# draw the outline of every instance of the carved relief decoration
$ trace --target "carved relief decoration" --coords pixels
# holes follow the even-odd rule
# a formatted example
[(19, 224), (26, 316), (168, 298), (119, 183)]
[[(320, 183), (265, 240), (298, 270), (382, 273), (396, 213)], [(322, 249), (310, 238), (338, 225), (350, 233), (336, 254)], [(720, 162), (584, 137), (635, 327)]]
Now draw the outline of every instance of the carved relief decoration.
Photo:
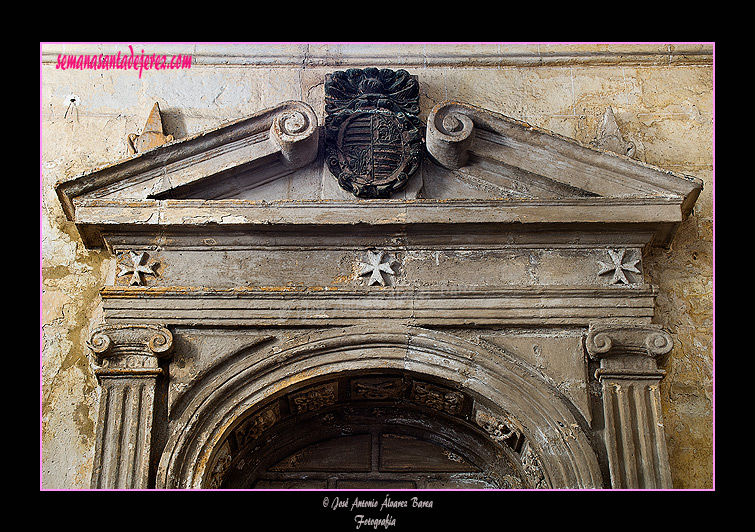
[(213, 467), (207, 487), (211, 489), (220, 489), (223, 478), (230, 466), (233, 458), (229, 443), (226, 441), (221, 447), (218, 453), (214, 467)]
[(235, 438), (239, 447), (241, 447), (258, 438), (266, 430), (272, 426), (281, 419), (280, 407), (278, 403), (273, 403), (272, 405), (249, 417), (234, 433)]
[(326, 110), (325, 125), (325, 145), (327, 166), (342, 188), (361, 198), (386, 198), (405, 187), (409, 179), (419, 167), (424, 151), (419, 118), (419, 91), (417, 79), (404, 70), (366, 68), (334, 72), (326, 78), (325, 88)]
[(533, 451), (529, 442), (525, 442), (522, 448), (521, 459), (525, 474), (535, 489), (548, 489), (549, 487), (541, 464), (537, 454)]
[(623, 249), (613, 250), (608, 248), (607, 252), (611, 260), (611, 263), (599, 261), (600, 269), (597, 276), (602, 276), (608, 274), (613, 274), (609, 284), (631, 284), (624, 272), (626, 271), (641, 274), (641, 271), (636, 267), (640, 260), (639, 258), (631, 260), (625, 257), (627, 250)]
[(368, 285), (379, 284), (383, 286), (387, 284), (385, 275), (396, 275), (391, 266), (395, 261), (390, 255), (382, 251), (367, 250), (365, 261), (360, 261), (359, 264), (360, 269), (359, 274), (361, 276), (369, 275)]
[(518, 452), (524, 440), (524, 436), (514, 425), (509, 419), (500, 419), (488, 412), (478, 408), (475, 412), (475, 422), (487, 432), (493, 440), (507, 445)]
[[(314, 416), (325, 424), (331, 423), (334, 415), (332, 407), (356, 407), (360, 404), (374, 404), (376, 413), (383, 407), (407, 404), (452, 416), (458, 420), (482, 428), (492, 441), (504, 447), (526, 475), (522, 480), (511, 476), (504, 480), (508, 487), (523, 487), (525, 477), (533, 487), (548, 488), (546, 476), (535, 450), (530, 448), (525, 435), (516, 421), (506, 415), (495, 414), (463, 392), (438, 383), (421, 380), (410, 374), (400, 373), (370, 373), (358, 375), (343, 375), (336, 379), (302, 386), (268, 401), (243, 419), (219, 448), (218, 454), (213, 459), (206, 487), (213, 488), (222, 487), (225, 475), (240, 464), (249, 450), (258, 448), (262, 441), (269, 441), (276, 430), (285, 430), (294, 419), (305, 420), (294, 416)], [(447, 459), (460, 461), (461, 457), (448, 453)]]
[(403, 396), (404, 387), (403, 380), (398, 377), (387, 378), (383, 377), (371, 378), (354, 379), (351, 384), (351, 395), (352, 399), (380, 400), (393, 399), (399, 399)]
[(158, 358), (166, 358), (172, 353), (173, 339), (171, 332), (166, 328), (153, 325), (102, 325), (93, 331), (87, 343), (93, 354), (97, 365), (95, 369), (96, 373), (101, 374), (123, 373), (128, 374), (156, 374), (162, 371), (158, 366)]
[(122, 253), (118, 256), (118, 261), (117, 265), (119, 270), (117, 277), (131, 276), (128, 280), (128, 284), (132, 286), (141, 286), (145, 284), (145, 276), (150, 276), (157, 277), (156, 269), (159, 263), (155, 262), (148, 264), (149, 255), (145, 252), (137, 253), (131, 251)]
[(435, 410), (451, 414), (459, 414), (462, 410), (464, 399), (464, 394), (442, 387), (424, 382), (415, 381), (411, 393), (411, 400), (421, 405), (429, 407)]
[(290, 401), (292, 409), (295, 413), (299, 414), (320, 409), (335, 403), (337, 399), (337, 383), (331, 382), (319, 386), (307, 389), (290, 397)]
[[(117, 249), (115, 285), (102, 290), (104, 318), (122, 325), (97, 329), (90, 339), (98, 377), (116, 392), (136, 380), (151, 395), (173, 344), (169, 330), (149, 323), (208, 328), (280, 327), (283, 337), (305, 328), (362, 327), (369, 318), (379, 330), (378, 354), (383, 346), (385, 329), (393, 326), (452, 327), (468, 331), (504, 325), (554, 331), (556, 327), (585, 328), (591, 319), (647, 322), (653, 315), (654, 289), (642, 284), (641, 251), (646, 245), (668, 244), (682, 216), (688, 216), (702, 188), (702, 181), (660, 170), (605, 151), (616, 140), (620, 154), (632, 151), (619, 135), (613, 115), (608, 115), (599, 151), (482, 108), (453, 101), (439, 103), (428, 116), (426, 138), (419, 116), (419, 81), (404, 70), (365, 68), (333, 72), (325, 78), (324, 154), (320, 151), (318, 119), (309, 103), (288, 102), (188, 138), (173, 141), (163, 134), (157, 105), (141, 137), (133, 137), (134, 156), (55, 185), (67, 219), (79, 226), (85, 246)], [(519, 455), (532, 486), (567, 485), (572, 480), (559, 475), (549, 454), (529, 446), (521, 426), (501, 415), (472, 415), (476, 398), (437, 361), (423, 382), (395, 368), (407, 366), (421, 375), (423, 368), (408, 358), (386, 358), (395, 374), (352, 374), (292, 388), (288, 374), (270, 403), (243, 414), (229, 442), (229, 453), (290, 422), (290, 416), (312, 415), (346, 400), (401, 403), (421, 413), (478, 425), (473, 429)], [(479, 180), (489, 176), (534, 191), (520, 200), (466, 196), (466, 188), (435, 187), (437, 194), (410, 201), (345, 201), (325, 195), (305, 200), (274, 196), (277, 185), (263, 191), (276, 201), (258, 200), (251, 192), (280, 178), (301, 179), (305, 191), (314, 177), (321, 193), (319, 155), (342, 188), (360, 199), (389, 198), (406, 185), (421, 165), (426, 143), (428, 154), (423, 193), (459, 172)], [(600, 361), (599, 377), (607, 399), (625, 400), (607, 393), (631, 380), (654, 386), (663, 374), (653, 357), (669, 352), (672, 342), (667, 333), (591, 328), (584, 345), (591, 358)], [(390, 290), (344, 290), (335, 285), (294, 291), (287, 264), (301, 264), (305, 256), (321, 262), (316, 278), (330, 282), (333, 262), (353, 264), (352, 276), (370, 285), (391, 286), (400, 272), (402, 285)], [(625, 441), (660, 432), (652, 422), (639, 426), (633, 418), (606, 418)], [(512, 265), (528, 263), (526, 249), (549, 252), (530, 284), (505, 268), (510, 256)], [(172, 477), (173, 455), (165, 454), (160, 482), (193, 482), (191, 458), (175, 458), (183, 476)], [(371, 367), (361, 357), (344, 362), (335, 357), (307, 370), (327, 378), (332, 364), (349, 372)], [(568, 465), (588, 472), (583, 485), (598, 485), (601, 477), (591, 454), (586, 452)], [(396, 259), (386, 252), (367, 248), (385, 241), (405, 260), (424, 260), (397, 272)], [(104, 464), (120, 465), (120, 451), (98, 435)], [(428, 358), (468, 362), (454, 350), (432, 346)], [(196, 434), (190, 420), (172, 445), (189, 449)], [(104, 409), (99, 423), (117, 437), (121, 426)], [(549, 415), (529, 406), (526, 413), (554, 433)], [(453, 259), (454, 269), (436, 276), (439, 255)], [(565, 257), (577, 257), (580, 263), (572, 268), (556, 268)], [(196, 283), (174, 283), (202, 267)], [(152, 249), (159, 242), (161, 264), (140, 249)], [(259, 284), (242, 275), (259, 265)], [(539, 380), (521, 377), (525, 385), (539, 391)], [(216, 464), (224, 472), (230, 458), (221, 453)], [(663, 438), (660, 434), (657, 457), (665, 465)], [(177, 362), (176, 373), (189, 380), (190, 372)], [(158, 278), (165, 289), (141, 288)], [(401, 332), (401, 349), (415, 353)], [(590, 450), (586, 439), (569, 445)], [(152, 420), (154, 412), (145, 411), (138, 420)], [(115, 485), (103, 474), (102, 487)], [(249, 188), (236, 192), (236, 180)], [(359, 343), (360, 356), (371, 347)], [(411, 342), (424, 342), (424, 336), (414, 335)], [(434, 266), (425, 258), (436, 252)], [(658, 404), (654, 395), (646, 411)], [(170, 419), (158, 420), (172, 429)], [(446, 280), (459, 290), (447, 290)]]

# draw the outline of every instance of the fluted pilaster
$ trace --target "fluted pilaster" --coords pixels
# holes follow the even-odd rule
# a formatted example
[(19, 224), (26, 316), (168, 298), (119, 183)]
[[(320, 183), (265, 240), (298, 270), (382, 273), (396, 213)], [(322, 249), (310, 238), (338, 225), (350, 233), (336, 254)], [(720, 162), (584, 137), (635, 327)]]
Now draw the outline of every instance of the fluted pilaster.
[(601, 367), (595, 372), (602, 385), (605, 426), (604, 436), (608, 457), (612, 488), (651, 488), (663, 489), (672, 487), (659, 394), (659, 383), (666, 373), (657, 367), (656, 357), (668, 353), (674, 344), (669, 334), (654, 326), (624, 326), (600, 325), (590, 327), (586, 341), (586, 348), (591, 358), (600, 361)]
[(148, 325), (126, 325), (122, 326), (104, 326), (93, 331), (88, 344), (95, 357), (94, 369), (100, 383), (101, 391), (93, 474), (91, 486), (96, 489), (148, 488), (150, 452), (156, 381), (161, 372), (158, 359), (170, 355), (173, 343), (171, 333), (163, 327)]

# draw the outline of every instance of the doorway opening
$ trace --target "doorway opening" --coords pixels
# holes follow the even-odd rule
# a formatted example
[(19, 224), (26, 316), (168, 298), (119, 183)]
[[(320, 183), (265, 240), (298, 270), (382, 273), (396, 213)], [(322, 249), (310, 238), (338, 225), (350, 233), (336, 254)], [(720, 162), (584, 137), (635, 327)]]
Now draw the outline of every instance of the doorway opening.
[(526, 444), (522, 435), (516, 430), (499, 432), (496, 439), (472, 418), (474, 398), (444, 382), (405, 372), (395, 373), (360, 372), (342, 374), (304, 384), (278, 394), (256, 407), (230, 430), (215, 457), (209, 487), (231, 489), (500, 489), (535, 487), (522, 462), (521, 454)]

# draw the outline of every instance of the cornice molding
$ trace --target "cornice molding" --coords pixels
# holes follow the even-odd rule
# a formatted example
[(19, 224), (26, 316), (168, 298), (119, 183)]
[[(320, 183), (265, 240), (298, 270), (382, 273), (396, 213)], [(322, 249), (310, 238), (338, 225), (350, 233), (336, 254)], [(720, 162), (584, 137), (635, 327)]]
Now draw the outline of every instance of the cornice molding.
[(581, 65), (713, 65), (713, 43), (591, 43), (581, 44), (557, 43), (378, 43), (308, 44), (284, 43), (233, 44), (149, 43), (113, 43), (108, 44), (86, 43), (43, 43), (41, 47), (42, 64), (57, 64), (58, 55), (93, 55), (130, 54), (129, 44), (137, 56), (143, 49), (145, 54), (171, 55), (176, 54), (191, 55), (193, 66), (308, 68), (324, 68), (363, 64), (381, 67), (426, 68), (474, 67), (485, 68)]
[[(427, 151), (438, 163), (450, 169), (458, 169), (466, 165), (471, 154), (507, 164), (537, 175), (553, 176), (556, 166), (559, 181), (568, 186), (604, 197), (647, 196), (675, 196), (684, 198), (682, 209), (686, 217), (702, 189), (702, 181), (697, 178), (673, 172), (606, 150), (584, 144), (578, 141), (483, 108), (457, 101), (444, 101), (434, 106), (427, 120)], [(484, 135), (487, 142), (477, 138)], [(595, 179), (596, 173), (601, 179)]]
[[(427, 150), (431, 158), (453, 171), (460, 168), (519, 169), (523, 179), (547, 180), (565, 189), (555, 197), (529, 197), (458, 200), (452, 198), (343, 200), (326, 196), (309, 199), (256, 200), (236, 198), (213, 200), (213, 187), (225, 187), (224, 183), (243, 177), (244, 182), (266, 182), (308, 166), (310, 173), (302, 172), (297, 176), (318, 177), (319, 129), (313, 108), (304, 102), (289, 101), (191, 137), (171, 142), (57, 184), (56, 191), (68, 219), (75, 222), (88, 246), (100, 247), (107, 232), (163, 232), (178, 228), (216, 232), (218, 227), (255, 229), (264, 226), (328, 226), (364, 224), (372, 226), (475, 224), (501, 227), (515, 224), (530, 227), (547, 225), (554, 228), (582, 226), (586, 232), (618, 228), (645, 231), (652, 226), (652, 245), (668, 245), (676, 227), (688, 215), (702, 189), (702, 180), (654, 167), (615, 153), (591, 147), (485, 109), (452, 100), (437, 105), (427, 120)], [(427, 160), (427, 172), (441, 167)]]
[(652, 286), (640, 285), (632, 287), (576, 287), (554, 286), (465, 289), (423, 289), (391, 287), (352, 289), (334, 289), (330, 287), (256, 287), (229, 289), (217, 289), (198, 287), (104, 287), (101, 292), (105, 314), (111, 323), (153, 323), (159, 321), (168, 325), (217, 325), (232, 326), (253, 323), (260, 325), (346, 325), (364, 322), (366, 316), (378, 313), (382, 319), (422, 326), (439, 325), (564, 325), (583, 326), (604, 320), (628, 320), (648, 322), (652, 319), (656, 292)]

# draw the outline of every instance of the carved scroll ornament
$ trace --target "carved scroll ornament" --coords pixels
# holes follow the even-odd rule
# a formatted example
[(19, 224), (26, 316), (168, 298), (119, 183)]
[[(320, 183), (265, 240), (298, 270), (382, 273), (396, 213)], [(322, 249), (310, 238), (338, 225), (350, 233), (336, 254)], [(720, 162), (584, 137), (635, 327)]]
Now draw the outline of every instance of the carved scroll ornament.
[(601, 361), (601, 373), (612, 369), (624, 371), (645, 370), (663, 374), (657, 369), (656, 358), (670, 352), (673, 346), (673, 340), (670, 334), (664, 331), (658, 325), (592, 325), (586, 337), (585, 346), (590, 358)]
[(270, 130), (271, 137), (281, 150), (280, 159), (286, 167), (297, 168), (308, 164), (316, 158), (319, 146), (319, 131), (316, 117), (309, 107), (302, 105), (298, 106), (293, 105), (283, 107), (274, 118)]
[(162, 371), (158, 364), (158, 358), (170, 356), (173, 345), (173, 336), (167, 328), (153, 325), (106, 325), (96, 329), (87, 343), (101, 366), (94, 368), (102, 387), (97, 426), (97, 436), (91, 485), (95, 489), (147, 488), (149, 482), (150, 456), (156, 380)]
[(586, 339), (586, 348), (591, 358), (600, 360), (601, 368), (596, 371), (596, 377), (601, 381), (604, 416), (606, 428), (604, 432), (612, 488), (659, 488), (664, 489), (673, 487), (666, 447), (658, 384), (666, 372), (657, 367), (656, 358), (670, 352), (674, 343), (670, 335), (656, 326), (592, 325)]
[(152, 325), (105, 325), (94, 330), (87, 344), (94, 354), (99, 367), (95, 368), (98, 375), (130, 374), (159, 374), (158, 359), (170, 355), (173, 347), (173, 337), (169, 330), (163, 327)]
[(474, 140), (474, 117), (477, 113), (475, 109), (471, 106), (455, 102), (444, 102), (435, 106), (428, 118), (426, 140), (428, 153), (439, 163), (449, 169), (459, 169), (467, 163), (469, 150)]

